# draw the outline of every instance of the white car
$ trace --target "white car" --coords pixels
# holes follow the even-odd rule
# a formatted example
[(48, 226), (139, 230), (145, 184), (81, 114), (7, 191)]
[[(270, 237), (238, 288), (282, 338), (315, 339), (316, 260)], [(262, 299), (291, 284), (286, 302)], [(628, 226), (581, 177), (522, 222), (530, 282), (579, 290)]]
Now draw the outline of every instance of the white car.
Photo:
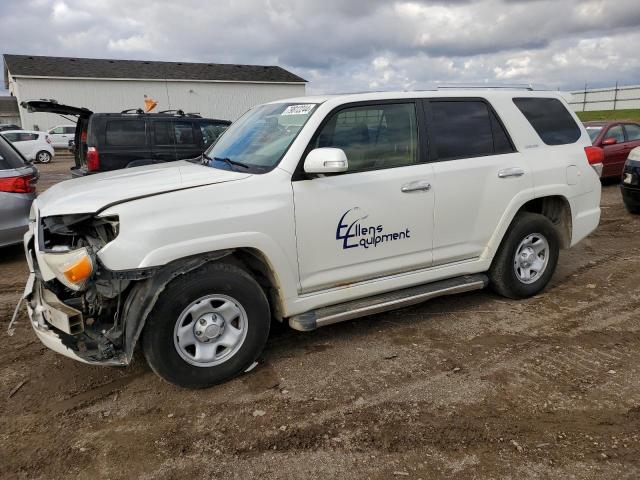
[(513, 299), (533, 296), (546, 287), (555, 270), (560, 249), (575, 245), (599, 225), (601, 183), (595, 169), (602, 166), (602, 150), (592, 146), (586, 130), (558, 93), (525, 90), (471, 89), (302, 97), (256, 106), (235, 122), (201, 158), (105, 173), (59, 183), (39, 196), (32, 209), (30, 231), (24, 238), (31, 273), (25, 294), (32, 326), (44, 345), (87, 364), (128, 365), (138, 340), (151, 368), (169, 382), (188, 387), (203, 387), (222, 382), (251, 368), (264, 347), (272, 319), (304, 331), (445, 295), (487, 287)]
[(75, 134), (76, 125), (72, 124), (67, 125), (59, 125), (49, 130), (48, 133), (51, 140), (51, 143), (54, 148), (61, 148), (68, 149), (70, 141), (74, 140)]
[(15, 130), (0, 132), (6, 139), (10, 141), (19, 152), (29, 161), (41, 163), (50, 163), (53, 159), (55, 155), (48, 133), (39, 131)]

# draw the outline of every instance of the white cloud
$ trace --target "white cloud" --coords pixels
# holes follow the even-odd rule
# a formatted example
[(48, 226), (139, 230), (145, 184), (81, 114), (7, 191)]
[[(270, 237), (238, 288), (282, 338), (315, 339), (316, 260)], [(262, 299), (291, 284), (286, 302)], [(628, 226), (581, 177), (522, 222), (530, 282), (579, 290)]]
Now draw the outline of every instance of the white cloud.
[[(231, 0), (212, 3), (196, 0), (105, 0), (97, 3), (75, 0), (5, 0), (0, 15), (0, 43), (11, 46), (11, 53), (172, 60), (280, 65), (310, 80), (308, 92), (325, 92), (425, 88), (440, 82), (522, 82), (564, 88), (621, 83), (640, 83), (640, 57), (636, 51), (640, 36), (640, 2), (636, 0), (538, 0), (534, 1), (512, 0), (447, 1), (441, 0)], [(24, 25), (40, 25), (25, 36)]]

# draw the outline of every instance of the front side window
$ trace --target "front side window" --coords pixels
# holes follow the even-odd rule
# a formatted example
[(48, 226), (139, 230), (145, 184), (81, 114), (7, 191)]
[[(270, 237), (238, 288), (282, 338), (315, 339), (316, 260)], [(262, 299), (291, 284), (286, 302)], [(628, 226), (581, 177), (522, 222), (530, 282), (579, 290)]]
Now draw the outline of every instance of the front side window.
[(225, 124), (212, 123), (208, 122), (203, 122), (199, 124), (205, 148), (207, 148), (217, 141), (220, 136), (229, 126)]
[(317, 105), (312, 103), (277, 103), (258, 106), (250, 110), (228, 128), (217, 141), (205, 153), (205, 158), (209, 158), (207, 165), (217, 168), (232, 169), (254, 173), (264, 173), (275, 167), (280, 161), (299, 132), (313, 113)]
[(573, 118), (561, 101), (555, 98), (532, 98), (514, 98), (513, 101), (517, 107), (523, 114), (532, 126), (543, 142), (548, 145), (557, 145), (570, 144), (575, 142), (581, 137), (581, 131)]
[(609, 128), (605, 136), (605, 139), (612, 138), (614, 138), (617, 142), (618, 143), (623, 143), (625, 140), (623, 128), (621, 125), (616, 125)]
[(48, 133), (53, 134), (63, 134), (64, 132), (64, 127), (57, 127), (53, 129)]
[(465, 100), (463, 101), (434, 101), (430, 102), (432, 117), (429, 127), (434, 148), (439, 160), (446, 160), (475, 157), (514, 152), (514, 150), (507, 134), (495, 115), (484, 101), (476, 100)]
[(18, 133), (3, 133), (4, 138), (5, 138), (11, 142), (15, 142), (18, 141)]
[(314, 148), (330, 147), (343, 149), (348, 161), (348, 171), (353, 172), (404, 166), (418, 163), (418, 133), (415, 106), (414, 102), (400, 104), (385, 104), (347, 108), (336, 113), (329, 119), (315, 139), (313, 144)]
[(630, 124), (626, 124), (624, 127), (626, 131), (627, 137), (627, 141), (635, 141), (640, 140), (640, 125)]
[(106, 144), (113, 146), (144, 146), (146, 143), (146, 135), (145, 122), (142, 120), (112, 120), (107, 122), (106, 131)]

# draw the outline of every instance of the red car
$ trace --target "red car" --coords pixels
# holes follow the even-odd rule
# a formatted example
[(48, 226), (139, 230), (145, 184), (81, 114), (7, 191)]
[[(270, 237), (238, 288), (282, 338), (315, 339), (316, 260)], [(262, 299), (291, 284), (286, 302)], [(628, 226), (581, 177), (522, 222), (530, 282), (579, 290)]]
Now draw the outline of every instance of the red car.
[(604, 156), (602, 178), (621, 176), (625, 162), (631, 150), (640, 145), (640, 124), (628, 121), (591, 121), (584, 124), (594, 146), (603, 148), (604, 152)]

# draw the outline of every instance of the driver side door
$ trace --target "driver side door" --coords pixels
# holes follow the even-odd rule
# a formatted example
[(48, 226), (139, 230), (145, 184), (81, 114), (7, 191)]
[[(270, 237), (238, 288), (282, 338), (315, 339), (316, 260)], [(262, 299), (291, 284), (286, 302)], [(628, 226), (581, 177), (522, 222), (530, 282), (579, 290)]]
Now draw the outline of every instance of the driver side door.
[(313, 292), (432, 266), (434, 198), (431, 188), (433, 168), (427, 161), (425, 137), (420, 132), (422, 115), (415, 102), (398, 100), (391, 103), (356, 104), (332, 112), (318, 130), (308, 149), (330, 147), (343, 149), (347, 158), (348, 171), (337, 174), (313, 176), (305, 174), (293, 182), (299, 274), (302, 292)]

